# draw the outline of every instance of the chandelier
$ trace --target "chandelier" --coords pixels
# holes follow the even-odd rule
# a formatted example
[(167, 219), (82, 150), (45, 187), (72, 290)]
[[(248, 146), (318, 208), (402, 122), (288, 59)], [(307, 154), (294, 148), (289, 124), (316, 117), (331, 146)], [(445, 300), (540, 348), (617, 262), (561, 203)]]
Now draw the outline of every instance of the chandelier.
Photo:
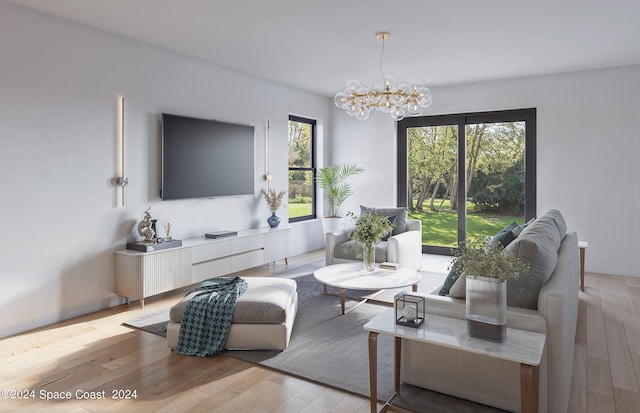
[(335, 104), (346, 111), (348, 115), (352, 116), (359, 120), (365, 120), (369, 118), (370, 113), (373, 109), (390, 114), (395, 121), (401, 120), (408, 114), (414, 116), (422, 115), (423, 109), (431, 105), (432, 97), (430, 90), (426, 87), (419, 83), (408, 84), (404, 83), (395, 87), (386, 78), (382, 70), (382, 62), (384, 54), (384, 41), (390, 37), (390, 32), (378, 32), (375, 37), (382, 41), (382, 49), (380, 59), (380, 73), (382, 77), (382, 85), (375, 85), (370, 88), (363, 86), (358, 80), (352, 80), (347, 83), (344, 91), (336, 94), (334, 98)]

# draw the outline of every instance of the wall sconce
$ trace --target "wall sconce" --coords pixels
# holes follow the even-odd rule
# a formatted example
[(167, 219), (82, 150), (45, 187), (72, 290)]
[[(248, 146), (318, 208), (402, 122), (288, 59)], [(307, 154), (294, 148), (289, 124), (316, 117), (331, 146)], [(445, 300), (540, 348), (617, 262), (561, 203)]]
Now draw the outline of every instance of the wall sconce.
[(125, 206), (125, 188), (129, 181), (125, 174), (125, 101), (124, 97), (120, 97), (119, 100), (118, 133), (117, 140), (119, 161), (117, 167), (117, 175), (115, 179), (115, 183), (117, 187), (121, 188), (121, 206)]

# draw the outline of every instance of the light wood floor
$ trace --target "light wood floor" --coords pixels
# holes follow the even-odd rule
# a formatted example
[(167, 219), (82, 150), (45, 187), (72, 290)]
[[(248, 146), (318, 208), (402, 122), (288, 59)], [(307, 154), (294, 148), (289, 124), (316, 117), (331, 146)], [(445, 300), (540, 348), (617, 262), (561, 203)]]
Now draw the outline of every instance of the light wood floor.
[[(123, 326), (122, 322), (166, 308), (182, 297), (181, 291), (146, 300), (145, 308), (124, 305), (73, 319), (0, 340), (0, 412), (29, 411), (97, 412), (101, 411), (162, 412), (193, 411), (222, 412), (369, 412), (367, 399), (256, 366), (224, 355), (205, 359), (176, 355), (168, 349), (162, 337)], [(586, 273), (586, 292), (581, 292), (570, 412), (640, 412), (640, 394), (638, 386), (640, 372), (640, 279)], [(289, 267), (305, 264), (322, 256), (321, 251), (290, 258)], [(285, 269), (284, 263), (277, 263), (259, 268), (261, 275), (273, 274)], [(120, 390), (119, 396), (135, 391), (136, 398), (113, 399), (113, 390)], [(81, 400), (77, 397), (101, 397), (103, 390), (105, 398), (97, 400)], [(59, 400), (64, 394), (71, 391), (71, 400)], [(44, 401), (48, 391), (56, 400)], [(21, 399), (7, 399), (7, 395), (25, 397)], [(15, 389), (29, 391), (17, 393)]]

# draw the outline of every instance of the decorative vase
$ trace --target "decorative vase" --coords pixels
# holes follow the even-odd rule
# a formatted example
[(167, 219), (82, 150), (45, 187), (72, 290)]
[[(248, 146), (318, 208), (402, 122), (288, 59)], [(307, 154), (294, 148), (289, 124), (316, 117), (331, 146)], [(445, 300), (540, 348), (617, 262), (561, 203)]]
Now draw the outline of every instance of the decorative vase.
[(272, 214), (267, 220), (268, 223), (271, 228), (275, 228), (278, 227), (279, 223), (280, 223), (281, 219), (275, 215), (275, 212), (272, 212)]
[(475, 278), (467, 277), (466, 282), (466, 311), (467, 329), (469, 336), (496, 342), (503, 342), (506, 340), (507, 327), (506, 311), (507, 303), (506, 281), (502, 281), (494, 278), (480, 277)]
[(363, 264), (364, 268), (363, 268), (365, 272), (370, 272), (375, 270), (375, 249), (374, 245), (369, 245), (365, 244), (363, 247)]

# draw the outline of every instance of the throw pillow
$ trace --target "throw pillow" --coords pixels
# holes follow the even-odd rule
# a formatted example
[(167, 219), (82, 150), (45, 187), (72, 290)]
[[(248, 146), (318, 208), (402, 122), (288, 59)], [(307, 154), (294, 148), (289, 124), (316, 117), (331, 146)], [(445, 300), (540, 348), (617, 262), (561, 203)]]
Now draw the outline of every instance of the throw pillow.
[(505, 227), (494, 236), (489, 243), (490, 247), (498, 243), (504, 248), (516, 238), (516, 236), (513, 231), (519, 226), (515, 221)]
[(451, 269), (444, 282), (443, 285), (439, 291), (438, 294), (442, 296), (448, 296), (451, 288), (458, 278), (455, 275), (456, 267), (460, 261), (456, 260), (451, 264)]
[(395, 235), (406, 232), (407, 222), (407, 212), (406, 208), (373, 208), (361, 206), (361, 213), (373, 213), (387, 217), (392, 216), (396, 216), (396, 227), (392, 230), (392, 235)]
[[(397, 221), (397, 216), (395, 215), (391, 215), (393, 216), (388, 216), (387, 218), (392, 226), (395, 228)], [(382, 241), (387, 241), (389, 237), (393, 235), (393, 228), (387, 235), (382, 238)]]

